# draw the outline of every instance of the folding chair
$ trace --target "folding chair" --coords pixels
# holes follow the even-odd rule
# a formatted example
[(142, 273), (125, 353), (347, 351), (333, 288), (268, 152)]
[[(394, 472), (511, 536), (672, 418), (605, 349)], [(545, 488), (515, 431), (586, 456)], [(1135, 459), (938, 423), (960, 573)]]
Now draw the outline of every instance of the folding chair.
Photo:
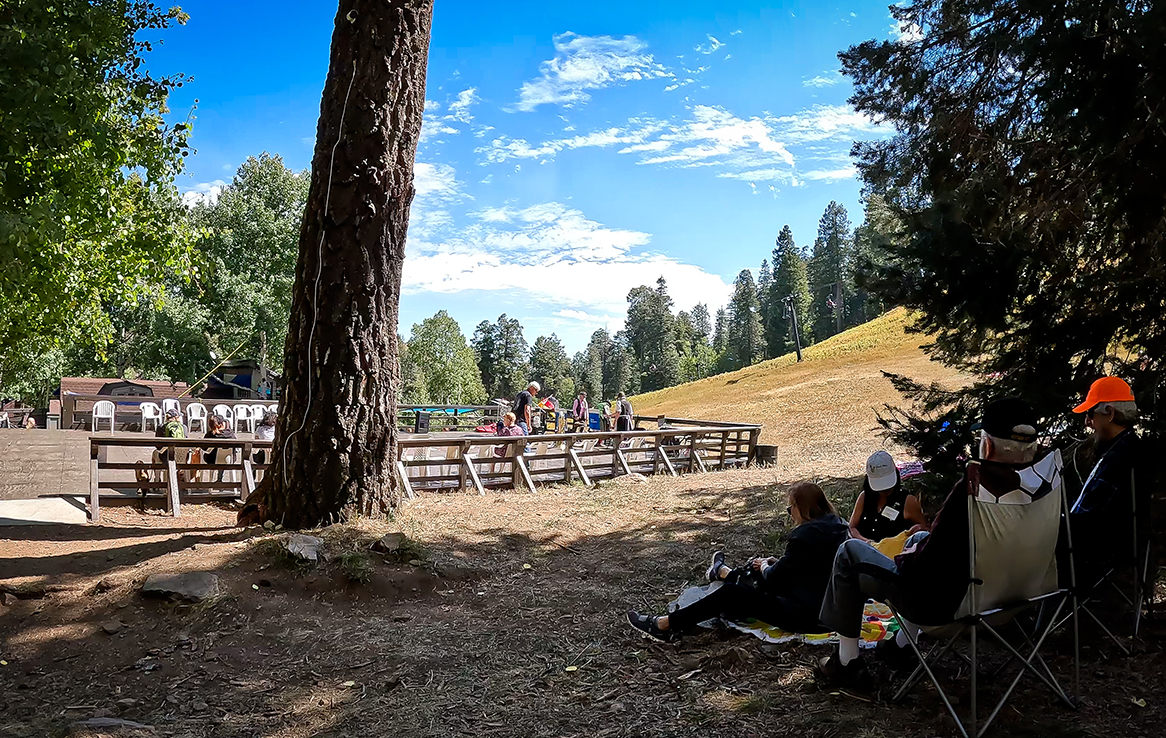
[[(1099, 600), (1101, 593), (1108, 584), (1133, 611), (1132, 638), (1138, 638), (1147, 592), (1153, 592), (1153, 582), (1151, 578), (1152, 545), (1151, 526), (1141, 511), (1147, 506), (1140, 503), (1135, 472), (1131, 470), (1130, 524), (1132, 529), (1131, 546), (1123, 552), (1119, 549), (1112, 560), (1106, 564), (1103, 573), (1079, 587), (1077, 579), (1079, 567), (1077, 559), (1079, 552), (1074, 548), (1072, 528), (1069, 515), (1065, 515), (1065, 533), (1069, 551), (1071, 607), (1073, 611), (1057, 622), (1055, 627), (1060, 627), (1071, 617), (1076, 618), (1082, 613), (1088, 616), (1125, 655), (1132, 653), (1130, 647), (1104, 623), (1089, 605)], [(1133, 578), (1132, 591), (1128, 597), (1115, 580), (1115, 574), (1126, 569), (1131, 570)]]
[[(1068, 509), (1061, 478), (1061, 456), (1056, 450), (1037, 463), (1021, 471), (1021, 488), (998, 499), (974, 480), (976, 494), (967, 496), (969, 528), (969, 588), (952, 622), (924, 628), (932, 635), (947, 638), (924, 654), (911, 627), (906, 624), (910, 612), (900, 613), (899, 603), (887, 602), (920, 663), (892, 698), (900, 701), (925, 674), (929, 678), (964, 738), (981, 737), (992, 724), (1025, 674), (1032, 674), (1070, 708), (1075, 707), (1039, 653), (1068, 599), (1068, 590), (1058, 588), (1056, 550), (1061, 514)], [(981, 629), (1002, 646), (1011, 657), (1009, 664), (1019, 661), (1020, 668), (982, 727), (978, 727), (978, 636)], [(966, 633), (969, 638), (968, 657), (961, 656), (970, 666), (970, 706), (967, 725), (959, 716), (932, 667)], [(1054, 608), (1053, 615), (1035, 628), (1032, 637), (1017, 623), (1022, 641), (1017, 647), (1001, 634), (1002, 626), (1012, 621), (1021, 610), (1039, 605)], [(975, 471), (969, 466), (970, 479), (976, 480)], [(1027, 646), (1027, 656), (1019, 649)]]

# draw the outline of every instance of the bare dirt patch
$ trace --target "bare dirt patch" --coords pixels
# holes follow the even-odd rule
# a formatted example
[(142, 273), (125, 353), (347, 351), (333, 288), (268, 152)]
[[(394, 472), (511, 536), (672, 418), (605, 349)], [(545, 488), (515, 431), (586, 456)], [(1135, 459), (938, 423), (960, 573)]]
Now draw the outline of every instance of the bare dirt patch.
[[(736, 559), (775, 548), (785, 528), (781, 485), (793, 479), (772, 469), (754, 469), (584, 488), (571, 486), (502, 494), (428, 494), (407, 505), (393, 523), (363, 522), (320, 532), (333, 552), (356, 551), (386, 531), (403, 531), (416, 546), (404, 556), (371, 554), (367, 582), (354, 581), (337, 558), (317, 569), (306, 569), (277, 554), (271, 531), (230, 529), (233, 510), (191, 506), (179, 520), (120, 509), (107, 525), (72, 529), (0, 529), (0, 588), (21, 593), (0, 615), (0, 731), (3, 736), (64, 735), (75, 721), (102, 714), (152, 725), (160, 736), (297, 738), (394, 734), (412, 736), (669, 736), (692, 735), (936, 736), (955, 733), (934, 692), (924, 689), (902, 706), (886, 705), (892, 674), (876, 664), (873, 689), (852, 694), (819, 690), (809, 668), (824, 649), (764, 646), (748, 636), (712, 633), (686, 639), (680, 647), (653, 645), (634, 636), (622, 619), (627, 608), (660, 610), (683, 586), (700, 578), (711, 550), (722, 548)], [(1089, 702), (1075, 713), (1059, 707), (1027, 681), (1002, 718), (997, 736), (1157, 735), (1164, 715), (1162, 625), (1154, 621), (1135, 657), (1119, 657), (1088, 629), (1084, 687)], [(151, 572), (217, 571), (223, 594), (208, 603), (185, 605), (143, 599), (136, 590)], [(856, 478), (824, 479), (836, 501), (854, 494)], [(1063, 641), (1051, 664), (1058, 674), (1070, 674)]]

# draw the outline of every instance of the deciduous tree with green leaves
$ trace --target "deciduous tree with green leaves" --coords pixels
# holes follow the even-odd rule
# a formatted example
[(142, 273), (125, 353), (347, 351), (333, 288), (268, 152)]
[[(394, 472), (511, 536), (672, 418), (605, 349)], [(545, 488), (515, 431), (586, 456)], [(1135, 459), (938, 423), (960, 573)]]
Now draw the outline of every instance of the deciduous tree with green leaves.
[(88, 0), (9, 0), (0, 7), (0, 381), (10, 382), (13, 367), (75, 336), (85, 335), (102, 345), (112, 337), (110, 306), (136, 307), (142, 299), (156, 299), (168, 274), (185, 271), (190, 237), (174, 182), (188, 152), (189, 124), (166, 122), (168, 93), (183, 83), (182, 76), (152, 76), (144, 63), (153, 42), (147, 37), (187, 18), (178, 7), (167, 12), (144, 0), (92, 2)]
[(421, 369), (429, 402), (441, 404), (481, 404), (486, 401), (486, 393), (475, 360), (474, 354), (468, 345), (458, 323), (443, 309), (419, 324), (414, 324), (408, 344), (408, 359)]

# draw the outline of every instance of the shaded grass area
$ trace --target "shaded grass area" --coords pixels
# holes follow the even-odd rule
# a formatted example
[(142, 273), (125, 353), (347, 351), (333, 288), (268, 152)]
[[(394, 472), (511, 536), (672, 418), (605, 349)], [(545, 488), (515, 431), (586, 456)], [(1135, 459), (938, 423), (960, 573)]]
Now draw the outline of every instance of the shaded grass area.
[[(902, 706), (885, 705), (894, 676), (876, 664), (870, 689), (852, 693), (819, 690), (810, 671), (822, 648), (770, 646), (734, 633), (706, 633), (674, 647), (641, 641), (622, 622), (626, 608), (660, 611), (686, 585), (700, 580), (712, 549), (724, 549), (732, 560), (779, 551), (786, 530), (784, 483), (771, 470), (754, 469), (585, 488), (566, 487), (492, 495), (426, 495), (405, 507), (393, 525), (369, 521), (317, 531), (336, 555), (330, 568), (310, 571), (286, 571), (273, 557), (272, 534), (253, 530), (253, 540), (224, 540), (107, 564), (87, 578), (34, 575), (44, 586), (63, 581), (73, 588), (22, 601), (0, 615), (0, 699), (0, 735), (40, 736), (67, 729), (76, 705), (111, 711), (179, 737), (304, 738), (390, 734), (408, 736), (741, 736), (770, 735), (929, 737), (954, 734), (935, 693), (925, 688)], [(1120, 658), (1093, 637), (1084, 674), (1089, 703), (1074, 713), (1060, 708), (1026, 681), (995, 736), (1155, 735), (1164, 711), (1153, 685), (1162, 683), (1161, 625), (1153, 624), (1152, 637), (1132, 659)], [(195, 608), (140, 600), (135, 586), (151, 571), (207, 568), (221, 573), (224, 594), (209, 606)], [(393, 530), (405, 532), (417, 547), (393, 558), (370, 551), (370, 542)], [(854, 476), (819, 479), (844, 514), (860, 482)], [(350, 575), (344, 557), (366, 555), (368, 581)], [(112, 618), (124, 624), (115, 636), (100, 630)], [(1063, 654), (1050, 662), (1059, 675), (1069, 673)], [(69, 553), (43, 550), (49, 564)], [(138, 702), (122, 709), (116, 701), (128, 696)], [(1146, 699), (1145, 708), (1131, 703), (1132, 694)], [(14, 551), (0, 541), (0, 557)]]

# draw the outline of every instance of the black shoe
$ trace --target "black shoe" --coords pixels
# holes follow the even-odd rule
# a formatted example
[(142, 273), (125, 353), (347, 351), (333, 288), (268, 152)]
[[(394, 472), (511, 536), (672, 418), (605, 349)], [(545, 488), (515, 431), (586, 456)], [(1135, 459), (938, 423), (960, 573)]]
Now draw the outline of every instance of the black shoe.
[(672, 643), (679, 640), (679, 635), (673, 631), (660, 629), (656, 624), (657, 618), (653, 616), (643, 615), (634, 611), (627, 611), (627, 617), (628, 623), (643, 636), (664, 643)]
[(897, 645), (896, 640), (892, 638), (878, 644), (874, 650), (875, 655), (878, 660), (896, 671), (914, 669), (919, 663), (918, 658), (910, 645), (902, 647)]
[(815, 675), (824, 686), (839, 687), (862, 685), (867, 679), (867, 672), (861, 658), (856, 658), (844, 667), (836, 652), (827, 658), (823, 658), (818, 661)]
[(715, 551), (712, 557), (710, 565), (706, 573), (706, 577), (710, 583), (720, 580), (719, 573), (719, 569), (725, 564), (725, 558), (722, 551)]

